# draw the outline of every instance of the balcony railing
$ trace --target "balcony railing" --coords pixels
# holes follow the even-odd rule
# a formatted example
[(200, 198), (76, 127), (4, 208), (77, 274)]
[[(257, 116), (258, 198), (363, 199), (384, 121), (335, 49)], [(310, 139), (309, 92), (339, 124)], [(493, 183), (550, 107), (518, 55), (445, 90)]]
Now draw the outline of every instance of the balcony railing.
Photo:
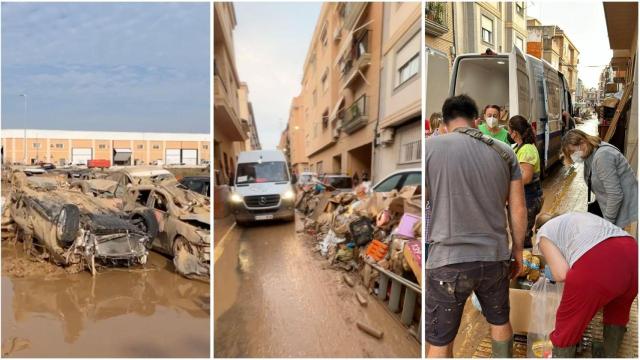
[(351, 47), (344, 53), (340, 62), (340, 70), (341, 76), (345, 81), (345, 86), (349, 85), (349, 84), (354, 77), (354, 73), (358, 70), (362, 70), (371, 64), (371, 56), (369, 44), (369, 30), (362, 30), (357, 33), (357, 35), (354, 34), (353, 43)]
[(363, 95), (355, 101), (347, 110), (345, 118), (342, 125), (342, 129), (345, 133), (350, 134), (358, 130), (367, 125), (368, 121), (368, 104), (366, 95)]
[(441, 36), (449, 30), (447, 24), (447, 3), (443, 2), (426, 2), (425, 19), (425, 25), (426, 33), (430, 35), (437, 36)]

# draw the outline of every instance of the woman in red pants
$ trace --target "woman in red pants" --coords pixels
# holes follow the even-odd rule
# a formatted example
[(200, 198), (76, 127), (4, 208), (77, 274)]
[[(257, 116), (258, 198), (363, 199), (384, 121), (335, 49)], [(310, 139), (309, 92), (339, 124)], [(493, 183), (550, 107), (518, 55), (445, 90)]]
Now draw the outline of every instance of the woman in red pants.
[(551, 280), (565, 283), (562, 298), (557, 312), (555, 327), (550, 337), (553, 345), (553, 357), (575, 357), (576, 347), (586, 327), (599, 309), (603, 307), (604, 343), (604, 357), (615, 357), (624, 335), (629, 318), (630, 309), (638, 291), (638, 245), (636, 240), (623, 230), (602, 218), (592, 214), (573, 212), (554, 217), (544, 214), (539, 216), (537, 236), (539, 250), (544, 255), (549, 271), (544, 271)]

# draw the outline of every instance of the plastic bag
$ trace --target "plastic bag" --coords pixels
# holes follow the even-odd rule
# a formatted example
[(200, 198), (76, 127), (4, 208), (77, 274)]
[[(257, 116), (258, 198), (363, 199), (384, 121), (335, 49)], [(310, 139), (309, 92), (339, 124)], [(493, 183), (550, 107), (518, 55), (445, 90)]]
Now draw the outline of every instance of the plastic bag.
[(553, 330), (555, 325), (556, 315), (562, 296), (563, 288), (563, 284), (559, 283), (553, 283), (544, 277), (542, 277), (531, 287), (530, 294), (532, 297), (530, 319), (527, 340), (527, 357), (532, 358), (552, 358), (552, 345), (550, 339), (550, 334)]

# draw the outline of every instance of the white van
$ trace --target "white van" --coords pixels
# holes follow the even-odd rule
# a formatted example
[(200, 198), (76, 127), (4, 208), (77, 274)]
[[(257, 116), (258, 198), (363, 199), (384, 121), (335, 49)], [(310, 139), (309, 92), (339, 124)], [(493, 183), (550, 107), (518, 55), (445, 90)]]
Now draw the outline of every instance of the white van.
[(536, 134), (536, 142), (540, 155), (543, 173), (560, 158), (561, 135), (565, 132), (562, 120), (562, 111), (571, 111), (571, 100), (566, 81), (562, 75), (547, 62), (529, 55), (525, 55), (515, 46), (510, 54), (466, 54), (457, 56), (453, 65), (449, 95), (467, 94), (475, 100), (480, 110), (492, 103), (506, 109), (509, 118), (515, 115), (525, 116), (532, 125)]
[(230, 197), (231, 209), (236, 221), (240, 225), (256, 221), (279, 219), (290, 221), (294, 221), (295, 194), (285, 156), (281, 151), (273, 150), (259, 150), (253, 151), (241, 152), (238, 156), (235, 172), (234, 183)]

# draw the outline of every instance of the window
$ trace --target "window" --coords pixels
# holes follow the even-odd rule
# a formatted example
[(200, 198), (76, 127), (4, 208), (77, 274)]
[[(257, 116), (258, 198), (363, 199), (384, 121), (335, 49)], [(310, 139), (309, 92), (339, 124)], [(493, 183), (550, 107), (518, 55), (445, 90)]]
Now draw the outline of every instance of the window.
[(209, 146), (208, 144), (203, 144), (202, 147), (203, 149), (208, 150)]
[(152, 149), (157, 150), (161, 149), (160, 148), (160, 145), (156, 144), (154, 144), (153, 146), (152, 144)]
[(400, 153), (400, 163), (419, 162), (421, 158), (421, 140), (416, 140), (405, 143), (401, 146)]
[(60, 143), (56, 143), (55, 146), (56, 149), (62, 149), (64, 148), (64, 144)]
[(385, 180), (378, 185), (374, 190), (376, 192), (389, 192), (397, 188), (403, 175), (404, 174), (396, 174)]
[(323, 46), (326, 46), (328, 41), (327, 38), (327, 23), (325, 22), (323, 26), (322, 31), (320, 37), (321, 35), (321, 41)]
[(41, 148), (41, 144), (39, 143), (34, 143), (32, 144), (34, 149), (39, 149)]
[(142, 149), (145, 147), (141, 144), (139, 144), (135, 147), (138, 149)]
[(492, 44), (493, 44), (493, 20), (483, 15), (482, 16), (482, 20), (481, 24), (482, 28), (482, 40), (487, 43)]
[(519, 16), (524, 17), (524, 6), (523, 2), (516, 2), (516, 12)]
[(324, 162), (320, 161), (318, 163), (317, 161), (316, 168), (316, 172), (317, 174), (321, 174), (323, 170), (323, 163)]
[(524, 40), (521, 38), (516, 36), (515, 42), (515, 46), (519, 48), (519, 49), (524, 51)]
[(328, 127), (329, 122), (329, 118), (328, 109), (322, 114), (322, 125), (323, 131), (327, 129)]
[(409, 60), (398, 69), (398, 86), (404, 83), (418, 73), (419, 67), (419, 62), (420, 58), (419, 53), (416, 54)]
[(155, 197), (154, 202), (154, 208), (160, 211), (167, 212), (167, 202), (165, 197), (158, 193), (155, 193), (154, 196)]
[(328, 88), (328, 83), (327, 79), (328, 75), (328, 70), (325, 70), (325, 71), (321, 79), (321, 87), (323, 95), (325, 92), (326, 94), (326, 92)]

